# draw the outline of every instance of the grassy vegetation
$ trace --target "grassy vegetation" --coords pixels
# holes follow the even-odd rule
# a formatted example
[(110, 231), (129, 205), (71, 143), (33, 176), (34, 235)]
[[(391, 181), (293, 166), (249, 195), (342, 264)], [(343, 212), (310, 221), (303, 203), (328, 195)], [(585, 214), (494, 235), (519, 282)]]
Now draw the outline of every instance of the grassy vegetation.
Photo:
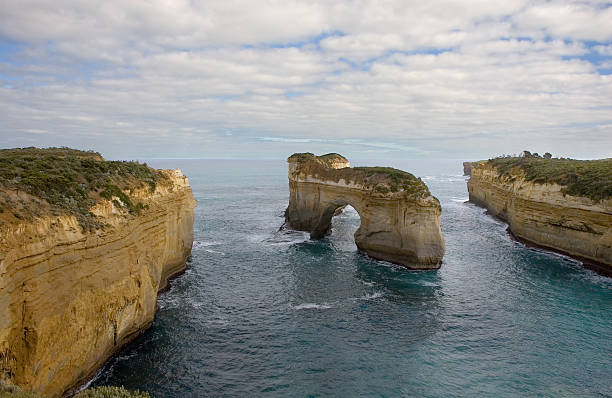
[(317, 157), (318, 159), (324, 163), (329, 165), (335, 161), (348, 162), (346, 158), (341, 155), (337, 153), (329, 153)]
[[(118, 186), (111, 184), (107, 184), (104, 190), (100, 192), (100, 196), (108, 200), (112, 200), (112, 198), (116, 197), (120, 200), (113, 200), (116, 207), (123, 207), (127, 208), (130, 213), (134, 214), (138, 214), (147, 206), (140, 203), (134, 204), (129, 196), (122, 191)], [(154, 186), (150, 189), (154, 190)]]
[(28, 147), (26, 148), (0, 149), (0, 151), (6, 156), (20, 156), (24, 154), (27, 154), (31, 156), (51, 156), (62, 157), (71, 156), (96, 160), (104, 160), (100, 153), (93, 151), (85, 151), (73, 149), (65, 147), (56, 147), (44, 148)]
[[(376, 174), (384, 176), (390, 180), (389, 189), (392, 192), (397, 192), (401, 189), (411, 196), (418, 196), (422, 197), (429, 196), (430, 193), (426, 185), (421, 179), (416, 177), (410, 173), (390, 167), (354, 167), (353, 170), (365, 173), (368, 178)], [(376, 190), (382, 193), (387, 193), (385, 192), (386, 187), (377, 186)]]
[(150, 398), (150, 396), (147, 392), (133, 391), (129, 391), (122, 387), (109, 387), (105, 386), (103, 387), (99, 387), (86, 390), (76, 395), (75, 398)]
[[(75, 215), (83, 228), (88, 229), (96, 228), (101, 226), (90, 212), (89, 208), (102, 199), (110, 200), (114, 196), (118, 198), (117, 204), (134, 214), (140, 212), (144, 207), (140, 204), (134, 204), (130, 197), (122, 191), (148, 186), (152, 192), (159, 181), (165, 177), (162, 173), (143, 164), (135, 162), (113, 161), (104, 161), (99, 153), (74, 150), (67, 148), (51, 148), (47, 149), (29, 148), (0, 150), (0, 213), (10, 210), (15, 218), (26, 219), (41, 215), (42, 208), (47, 208), (53, 214), (61, 213)], [(25, 192), (34, 198), (27, 203), (19, 197), (19, 192)]]
[(489, 164), (497, 168), (500, 174), (511, 176), (513, 169), (519, 168), (524, 171), (526, 180), (536, 183), (556, 183), (564, 187), (562, 192), (567, 195), (588, 197), (596, 201), (612, 198), (612, 159), (592, 160), (578, 160), (562, 158), (553, 158), (549, 156), (541, 157), (529, 154), (528, 156), (518, 157), (500, 157), (488, 160)]
[[(147, 392), (133, 391), (126, 390), (124, 387), (112, 387), (104, 386), (102, 387), (98, 387), (85, 390), (77, 394), (74, 398), (151, 398)], [(44, 398), (43, 396), (36, 394), (23, 392), (17, 387), (13, 386), (9, 386), (3, 383), (0, 383), (0, 398)]]
[(305, 161), (317, 161), (329, 167), (334, 161), (349, 162), (346, 158), (341, 155), (337, 153), (330, 153), (319, 156), (317, 156), (312, 153), (307, 152), (305, 153), (295, 153), (287, 159), (290, 161), (304, 162)]

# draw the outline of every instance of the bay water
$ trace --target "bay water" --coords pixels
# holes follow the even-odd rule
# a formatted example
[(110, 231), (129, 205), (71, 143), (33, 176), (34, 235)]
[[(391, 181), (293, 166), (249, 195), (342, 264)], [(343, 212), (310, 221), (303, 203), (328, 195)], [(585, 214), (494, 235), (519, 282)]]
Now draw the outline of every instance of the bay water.
[(567, 257), (525, 246), (509, 237), (505, 224), (485, 214), (484, 210), (467, 202), (466, 177), (462, 177), (460, 160), (398, 160), (356, 161), (354, 165), (386, 165), (406, 170), (422, 178), (442, 204), (442, 230), (446, 240), (446, 253), (440, 270), (415, 273), (402, 267), (368, 258), (358, 252), (352, 237), (360, 222), (358, 214), (350, 207), (334, 218), (332, 235), (312, 242), (306, 233), (280, 230), (288, 200), (287, 164), (283, 161), (249, 160), (150, 159), (147, 164), (159, 168), (181, 168), (189, 178), (196, 201), (193, 252), (186, 272), (172, 281), (170, 289), (159, 296), (159, 308), (151, 328), (109, 360), (93, 381), (93, 385), (118, 385), (147, 391), (156, 398), (213, 397), (389, 397), (412, 396), (435, 397), (502, 397), (525, 396), (560, 397), (612, 397), (612, 279), (594, 273)]

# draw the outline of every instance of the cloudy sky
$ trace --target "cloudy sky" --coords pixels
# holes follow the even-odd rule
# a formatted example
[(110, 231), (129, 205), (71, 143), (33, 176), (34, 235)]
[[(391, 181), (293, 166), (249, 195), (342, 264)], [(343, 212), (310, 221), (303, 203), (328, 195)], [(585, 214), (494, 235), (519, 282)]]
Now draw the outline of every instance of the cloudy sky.
[(100, 151), (109, 158), (156, 157), (282, 158), (295, 151), (340, 152), (357, 159), (438, 157), (473, 159), (528, 150), (582, 158), (612, 157), (612, 3), (600, 1), (463, 0), (459, 1), (359, 0), (318, 1), (276, 0), (241, 1), (133, 0), (73, 1), (0, 0), (0, 147), (64, 145)]

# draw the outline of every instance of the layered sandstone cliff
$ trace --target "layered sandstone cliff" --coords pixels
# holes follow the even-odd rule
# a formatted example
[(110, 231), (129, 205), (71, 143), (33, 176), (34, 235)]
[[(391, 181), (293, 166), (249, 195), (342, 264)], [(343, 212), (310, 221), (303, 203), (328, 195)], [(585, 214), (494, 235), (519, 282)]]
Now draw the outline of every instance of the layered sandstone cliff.
[(354, 236), (359, 250), (374, 258), (401, 264), (412, 269), (438, 269), (444, 252), (444, 240), (441, 233), (440, 222), (441, 207), (437, 199), (432, 196), (424, 183), (410, 174), (390, 168), (350, 168), (347, 160), (339, 155), (331, 154), (318, 157), (311, 154), (295, 154), (289, 158), (289, 178), (290, 196), (289, 205), (285, 213), (287, 226), (294, 229), (308, 231), (313, 239), (319, 238), (330, 232), (332, 217), (339, 208), (350, 205), (357, 211), (361, 219), (361, 224)]
[(612, 271), (612, 198), (595, 199), (584, 196), (567, 195), (567, 187), (556, 183), (546, 183), (527, 180), (525, 171), (517, 166), (508, 172), (501, 172), (492, 162), (480, 162), (472, 170), (468, 184), (469, 200), (486, 208), (490, 213), (507, 221), (512, 234), (522, 240), (565, 253), (594, 265), (607, 274)]
[[(193, 239), (193, 212), (195, 202), (187, 179), (179, 170), (158, 171), (160, 179), (154, 188), (143, 186), (129, 191), (129, 199), (122, 193), (113, 194), (106, 200), (100, 199), (90, 210), (98, 228), (85, 228), (82, 219), (68, 212), (49, 212), (30, 219), (24, 217), (5, 219), (0, 226), (0, 378), (25, 390), (56, 397), (80, 383), (102, 365), (107, 358), (150, 325), (155, 314), (157, 295), (172, 275), (181, 272), (190, 253)], [(135, 211), (129, 211), (124, 200), (139, 204)], [(20, 192), (22, 198), (28, 198), (27, 194)], [(40, 205), (49, 206), (43, 200)]]

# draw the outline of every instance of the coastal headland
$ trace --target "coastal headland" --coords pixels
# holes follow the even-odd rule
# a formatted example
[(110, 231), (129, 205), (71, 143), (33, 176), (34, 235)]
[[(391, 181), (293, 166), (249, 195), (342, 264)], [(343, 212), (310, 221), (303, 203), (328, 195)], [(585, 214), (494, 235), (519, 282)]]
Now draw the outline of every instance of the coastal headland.
[(510, 232), (517, 238), (527, 243), (561, 252), (582, 261), (591, 268), (605, 274), (612, 275), (612, 159), (586, 160), (560, 159), (528, 155), (524, 157), (503, 157), (480, 162), (472, 162), (471, 176), (467, 183), (470, 201), (487, 209), (491, 214), (508, 222)]
[(42, 149), (25, 148), (0, 151), (0, 379), (25, 391), (57, 398), (86, 380), (115, 352), (150, 326), (155, 314), (158, 292), (166, 286), (170, 277), (184, 271), (193, 243), (193, 211), (195, 204), (188, 180), (179, 170), (158, 170), (136, 162), (105, 161), (98, 153), (59, 148)]

